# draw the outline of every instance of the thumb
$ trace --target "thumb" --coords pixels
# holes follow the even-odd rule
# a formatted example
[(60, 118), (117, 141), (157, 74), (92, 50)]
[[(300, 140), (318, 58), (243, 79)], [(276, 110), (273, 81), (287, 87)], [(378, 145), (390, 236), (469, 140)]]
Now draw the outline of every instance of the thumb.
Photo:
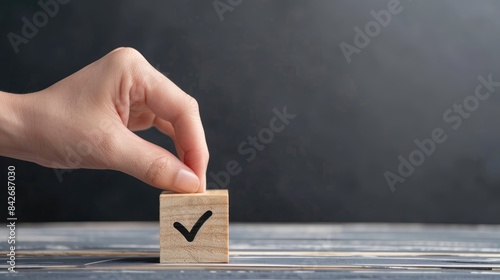
[(183, 193), (192, 193), (197, 191), (200, 185), (200, 180), (196, 174), (175, 156), (166, 150), (141, 138), (129, 130), (125, 128), (116, 143), (111, 156), (111, 161), (108, 165), (109, 168), (121, 171), (137, 178), (144, 182), (160, 189)]

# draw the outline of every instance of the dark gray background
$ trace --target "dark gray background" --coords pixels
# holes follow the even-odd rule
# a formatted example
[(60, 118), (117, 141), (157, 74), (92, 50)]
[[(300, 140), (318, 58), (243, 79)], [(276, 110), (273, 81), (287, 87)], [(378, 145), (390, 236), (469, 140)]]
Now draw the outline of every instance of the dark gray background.
[[(500, 223), (500, 145), (499, 141), (500, 87), (455, 131), (442, 119), (443, 112), (473, 93), (480, 75), (500, 82), (500, 1), (401, 1), (402, 10), (348, 63), (339, 48), (341, 42), (353, 44), (354, 26), (364, 28), (373, 18), (369, 11), (386, 9), (388, 1), (244, 1), (220, 19), (211, 1), (74, 1), (60, 7), (60, 11), (16, 54), (6, 37), (9, 32), (20, 33), (23, 16), (30, 18), (41, 9), (35, 1), (2, 1), (0, 5), (0, 90), (18, 93), (40, 90), (67, 76), (119, 46), (129, 46), (137, 49), (155, 66), (199, 101), (211, 157), (208, 171), (219, 172), (229, 160), (238, 160), (244, 170), (229, 183), (231, 221), (428, 222), (461, 223)], [(63, 174), (61, 182), (53, 170), (7, 158), (0, 158), (1, 178), (6, 181), (7, 165), (16, 165), (18, 181), (17, 196), (18, 218), (23, 221), (108, 220), (158, 220), (158, 191), (129, 176), (113, 171), (77, 170)], [(385, 171), (396, 172), (399, 154), (405, 157), (416, 147), (413, 140), (430, 137), (431, 131), (438, 127), (444, 128), (449, 138), (403, 183), (398, 184), (392, 193), (383, 176)], [(249, 162), (236, 150), (239, 144), (269, 125), (273, 108), (284, 108), (298, 116)], [(170, 141), (154, 129), (139, 135), (171, 149)]]

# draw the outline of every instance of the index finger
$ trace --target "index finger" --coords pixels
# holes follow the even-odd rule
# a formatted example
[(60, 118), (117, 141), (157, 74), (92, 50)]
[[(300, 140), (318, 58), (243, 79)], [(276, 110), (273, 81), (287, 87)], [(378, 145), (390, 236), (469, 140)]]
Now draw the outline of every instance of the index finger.
[(146, 81), (144, 87), (146, 105), (160, 118), (170, 122), (175, 130), (177, 144), (182, 150), (184, 154), (183, 160), (185, 164), (195, 172), (200, 180), (200, 186), (197, 192), (204, 192), (206, 188), (206, 174), (209, 157), (208, 149), (202, 124), (197, 101), (192, 97), (183, 91), (169, 79), (157, 71), (151, 65), (152, 70), (151, 79)]

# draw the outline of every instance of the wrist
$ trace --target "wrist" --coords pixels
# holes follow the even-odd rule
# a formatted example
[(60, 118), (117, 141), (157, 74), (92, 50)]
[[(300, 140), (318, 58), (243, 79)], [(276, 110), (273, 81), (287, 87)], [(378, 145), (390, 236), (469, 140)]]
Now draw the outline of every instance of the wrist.
[(31, 149), (28, 143), (28, 129), (27, 129), (31, 113), (29, 104), (30, 94), (13, 94), (4, 92), (0, 92), (0, 155), (14, 158), (24, 160), (34, 161), (34, 156), (30, 151)]

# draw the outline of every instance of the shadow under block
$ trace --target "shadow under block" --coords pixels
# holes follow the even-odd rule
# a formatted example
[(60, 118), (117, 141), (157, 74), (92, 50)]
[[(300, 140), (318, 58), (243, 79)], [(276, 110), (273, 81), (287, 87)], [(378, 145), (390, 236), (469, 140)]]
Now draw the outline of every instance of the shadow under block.
[(208, 190), (204, 193), (186, 194), (181, 194), (169, 192), (163, 192), (160, 196), (160, 263), (229, 263), (229, 258), (228, 254), (229, 246), (229, 202), (227, 190)]

